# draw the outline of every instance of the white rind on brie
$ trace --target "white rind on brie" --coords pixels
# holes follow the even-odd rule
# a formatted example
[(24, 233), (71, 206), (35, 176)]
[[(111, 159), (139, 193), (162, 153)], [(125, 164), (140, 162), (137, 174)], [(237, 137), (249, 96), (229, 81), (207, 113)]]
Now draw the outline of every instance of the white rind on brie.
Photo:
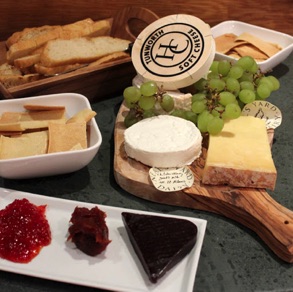
[(125, 150), (128, 156), (148, 166), (162, 168), (181, 167), (190, 164), (201, 155), (202, 137), (200, 132), (193, 122), (191, 122), (178, 117), (163, 115), (153, 117), (145, 119), (137, 123), (125, 130), (124, 134)]

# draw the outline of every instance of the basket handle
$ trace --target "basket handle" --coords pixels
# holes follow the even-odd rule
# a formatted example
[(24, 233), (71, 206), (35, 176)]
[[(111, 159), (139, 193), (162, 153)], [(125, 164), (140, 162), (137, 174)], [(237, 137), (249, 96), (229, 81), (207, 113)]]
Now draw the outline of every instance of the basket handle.
[(111, 36), (116, 37), (127, 39), (134, 41), (139, 33), (148, 25), (160, 18), (155, 13), (150, 10), (145, 8), (130, 6), (118, 11), (114, 16), (111, 29)]

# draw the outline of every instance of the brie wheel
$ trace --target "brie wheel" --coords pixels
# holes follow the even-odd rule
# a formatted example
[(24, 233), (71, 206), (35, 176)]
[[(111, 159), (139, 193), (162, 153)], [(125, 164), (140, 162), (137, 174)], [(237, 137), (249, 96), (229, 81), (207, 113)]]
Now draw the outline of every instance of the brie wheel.
[(191, 164), (196, 159), (200, 156), (202, 145), (202, 137), (198, 128), (191, 122), (178, 117), (164, 115), (161, 115), (145, 119), (144, 119), (125, 130), (124, 135), (124, 144), (125, 150), (128, 156), (144, 164), (152, 167), (165, 168), (180, 167)]

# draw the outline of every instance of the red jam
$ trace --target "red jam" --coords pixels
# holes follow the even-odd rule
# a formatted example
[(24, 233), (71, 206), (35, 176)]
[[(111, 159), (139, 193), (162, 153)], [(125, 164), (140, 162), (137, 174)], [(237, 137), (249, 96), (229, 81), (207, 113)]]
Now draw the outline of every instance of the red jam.
[(17, 199), (0, 211), (0, 257), (13, 262), (22, 263), (28, 263), (35, 257), (38, 255), (43, 246), (49, 245), (51, 241), (51, 232), (50, 227), (45, 215), (46, 205), (38, 206), (31, 203), (26, 199)]

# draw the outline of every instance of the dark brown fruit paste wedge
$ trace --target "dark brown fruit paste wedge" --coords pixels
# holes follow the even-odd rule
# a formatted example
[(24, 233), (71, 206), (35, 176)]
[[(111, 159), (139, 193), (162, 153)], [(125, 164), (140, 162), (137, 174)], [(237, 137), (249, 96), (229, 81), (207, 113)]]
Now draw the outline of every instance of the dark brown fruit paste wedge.
[(148, 276), (151, 282), (156, 283), (158, 279), (165, 275), (167, 271), (171, 269), (189, 253), (195, 244), (197, 236), (197, 226), (188, 220), (175, 218), (122, 212), (122, 218), (130, 240), (132, 245)]

